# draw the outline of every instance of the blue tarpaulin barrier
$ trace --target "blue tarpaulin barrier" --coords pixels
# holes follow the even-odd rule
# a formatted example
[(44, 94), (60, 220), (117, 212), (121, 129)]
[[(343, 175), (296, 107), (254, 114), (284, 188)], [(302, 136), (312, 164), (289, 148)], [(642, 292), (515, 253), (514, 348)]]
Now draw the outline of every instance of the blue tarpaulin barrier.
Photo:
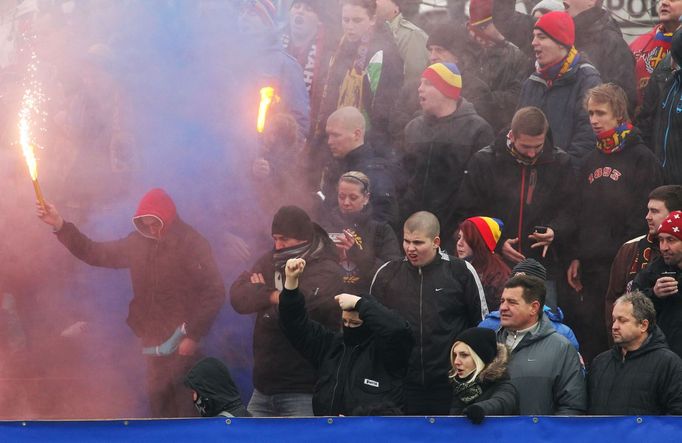
[(4, 443), (15, 442), (127, 442), (162, 443), (199, 441), (288, 442), (342, 442), (346, 443), (375, 442), (473, 442), (520, 443), (543, 442), (610, 443), (679, 442), (682, 437), (682, 417), (645, 417), (487, 417), (483, 424), (477, 427), (463, 417), (367, 417), (228, 419), (223, 418), (201, 419), (79, 421), (24, 421), (0, 422), (0, 441)]

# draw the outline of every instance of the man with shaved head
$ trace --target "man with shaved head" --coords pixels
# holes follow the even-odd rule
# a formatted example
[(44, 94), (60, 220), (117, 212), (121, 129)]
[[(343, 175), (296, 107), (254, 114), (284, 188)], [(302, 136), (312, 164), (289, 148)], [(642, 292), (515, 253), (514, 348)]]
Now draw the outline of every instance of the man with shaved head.
[(332, 158), (323, 170), (319, 194), (323, 199), (321, 210), (326, 212), (337, 205), (336, 192), (336, 186), (341, 175), (349, 171), (360, 171), (368, 176), (372, 185), (370, 197), (373, 218), (379, 221), (387, 222), (395, 226), (399, 216), (393, 181), (390, 173), (390, 169), (385, 159), (377, 154), (373, 148), (365, 140), (366, 123), (363, 115), (356, 107), (342, 107), (331, 114), (327, 121), (326, 128), (328, 143)]
[(448, 372), (451, 367), (449, 355), (450, 347), (459, 333), (478, 324), (488, 311), (482, 286), (474, 268), (467, 262), (450, 256), (440, 250), (440, 225), (438, 219), (430, 212), (422, 211), (411, 215), (404, 224), (403, 243), (405, 258), (388, 262), (379, 269), (374, 277), (370, 291), (381, 303), (397, 312), (411, 324), (415, 342), (405, 383), (405, 414), (410, 415), (448, 415), (452, 398), (452, 388), (449, 382)]

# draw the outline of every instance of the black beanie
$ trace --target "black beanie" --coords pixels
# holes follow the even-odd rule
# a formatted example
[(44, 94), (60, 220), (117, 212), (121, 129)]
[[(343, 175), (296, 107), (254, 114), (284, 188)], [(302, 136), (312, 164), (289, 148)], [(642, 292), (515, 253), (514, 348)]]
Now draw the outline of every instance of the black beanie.
[(521, 274), (531, 276), (539, 278), (544, 282), (547, 278), (546, 272), (546, 268), (540, 263), (536, 260), (531, 258), (527, 258), (520, 262), (512, 269), (511, 276), (516, 276), (514, 275)]
[(304, 241), (308, 241), (312, 240), (313, 234), (313, 226), (310, 218), (304, 210), (296, 206), (285, 206), (280, 208), (274, 216), (271, 231), (272, 235), (278, 234), (286, 237)]
[(478, 355), (485, 365), (489, 364), (493, 361), (497, 354), (497, 341), (495, 332), (491, 329), (479, 327), (475, 327), (466, 330), (460, 333), (457, 338), (456, 341), (462, 342), (466, 344)]
[(449, 51), (455, 55), (467, 49), (468, 37), (468, 33), (464, 27), (458, 24), (447, 23), (437, 26), (427, 39), (426, 47), (434, 45), (439, 46)]
[(678, 66), (682, 66), (682, 27), (673, 34), (671, 46), (671, 51), (672, 57)]

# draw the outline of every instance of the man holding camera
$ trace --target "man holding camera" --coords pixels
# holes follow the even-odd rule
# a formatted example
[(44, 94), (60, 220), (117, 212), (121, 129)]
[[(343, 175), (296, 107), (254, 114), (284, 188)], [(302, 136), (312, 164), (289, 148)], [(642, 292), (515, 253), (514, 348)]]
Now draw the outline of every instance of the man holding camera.
[(679, 293), (678, 282), (682, 272), (682, 211), (672, 211), (660, 225), (658, 232), (660, 255), (650, 263), (648, 267), (639, 272), (633, 282), (633, 290), (638, 289), (652, 299), (657, 313), (656, 318), (658, 324), (665, 335), (670, 348), (677, 354), (682, 356), (682, 298)]

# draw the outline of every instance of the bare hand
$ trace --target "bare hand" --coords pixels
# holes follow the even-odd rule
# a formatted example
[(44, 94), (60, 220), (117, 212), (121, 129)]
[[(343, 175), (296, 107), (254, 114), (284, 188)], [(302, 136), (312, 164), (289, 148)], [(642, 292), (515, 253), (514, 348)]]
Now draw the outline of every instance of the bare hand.
[(358, 296), (345, 293), (341, 293), (343, 294), (336, 295), (335, 298), (342, 310), (346, 311), (350, 311), (355, 309), (357, 302), (361, 299)]
[(582, 291), (583, 287), (579, 274), (580, 272), (580, 261), (574, 258), (571, 262), (567, 271), (567, 277), (568, 283), (574, 290), (578, 292)]
[(518, 244), (519, 238), (515, 238), (506, 240), (503, 244), (502, 251), (502, 255), (508, 260), (514, 263), (518, 263), (526, 259), (526, 257), (515, 249), (514, 250), (514, 245)]
[(262, 273), (253, 273), (250, 277), (250, 282), (253, 284), (265, 284), (265, 281)]
[(547, 250), (553, 241), (555, 234), (552, 228), (547, 227), (547, 233), (541, 233), (535, 232), (528, 237), (528, 238), (537, 242), (530, 247), (533, 248), (543, 247), (542, 258), (546, 257)]
[(180, 343), (178, 347), (178, 354), (182, 356), (192, 356), (196, 352), (198, 345), (196, 341), (186, 336)]
[(286, 289), (293, 290), (298, 288), (298, 281), (301, 274), (302, 274), (306, 264), (305, 260), (300, 258), (295, 258), (288, 260), (285, 266), (285, 279), (284, 286)]
[(674, 277), (666, 276), (657, 279), (653, 289), (654, 294), (658, 297), (661, 298), (667, 297), (676, 294), (678, 291), (678, 285), (677, 281)]
[(302, 274), (306, 264), (305, 260), (300, 258), (294, 258), (288, 260), (285, 267), (285, 274), (287, 278), (298, 278)]
[(38, 202), (36, 202), (36, 212), (38, 217), (45, 223), (52, 226), (55, 230), (59, 231), (63, 227), (64, 220), (59, 213), (54, 205), (45, 201), (45, 208)]
[(270, 165), (268, 161), (262, 158), (259, 158), (253, 161), (252, 168), (252, 172), (255, 177), (260, 178), (266, 178), (270, 175), (271, 171)]

